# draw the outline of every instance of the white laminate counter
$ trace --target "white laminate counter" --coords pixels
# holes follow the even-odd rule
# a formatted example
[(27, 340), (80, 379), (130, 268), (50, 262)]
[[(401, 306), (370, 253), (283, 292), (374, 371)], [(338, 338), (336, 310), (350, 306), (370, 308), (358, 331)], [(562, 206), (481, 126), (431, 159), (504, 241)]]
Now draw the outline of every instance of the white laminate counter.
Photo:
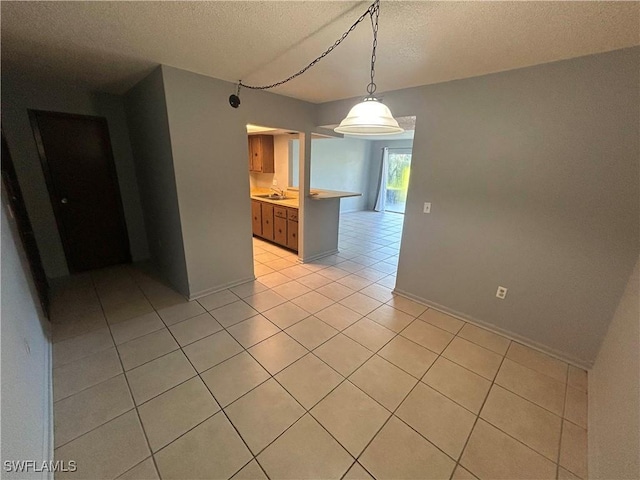
[(361, 196), (361, 193), (340, 191), (324, 190), (320, 190), (312, 189), (310, 193), (310, 198), (317, 200), (340, 198), (352, 197)]
[[(340, 198), (353, 197), (360, 196), (363, 194), (355, 192), (337, 191), (330, 190), (320, 189), (311, 188), (309, 198), (317, 200)], [(297, 195), (299, 191), (297, 188), (290, 188), (289, 190), (296, 192)]]

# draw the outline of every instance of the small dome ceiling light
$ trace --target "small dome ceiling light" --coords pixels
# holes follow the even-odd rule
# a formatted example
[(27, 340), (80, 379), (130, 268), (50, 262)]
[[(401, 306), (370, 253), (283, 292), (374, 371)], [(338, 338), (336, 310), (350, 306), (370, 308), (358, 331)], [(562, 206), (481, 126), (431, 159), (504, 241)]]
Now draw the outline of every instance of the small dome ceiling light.
[(379, 0), (377, 0), (369, 7), (369, 12), (371, 16), (373, 32), (373, 42), (371, 59), (370, 82), (367, 87), (368, 94), (363, 101), (355, 105), (349, 112), (347, 116), (334, 131), (338, 133), (349, 135), (389, 135), (402, 133), (404, 131), (393, 117), (389, 108), (378, 100), (375, 96), (375, 92), (377, 87), (374, 81), (379, 11)]

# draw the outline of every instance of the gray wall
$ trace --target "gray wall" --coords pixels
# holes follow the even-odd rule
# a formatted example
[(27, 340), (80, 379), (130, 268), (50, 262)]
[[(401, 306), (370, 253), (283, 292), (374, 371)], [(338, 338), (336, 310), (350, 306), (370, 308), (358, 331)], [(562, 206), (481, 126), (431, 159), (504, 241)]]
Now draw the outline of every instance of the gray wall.
[[(374, 142), (350, 137), (330, 139), (312, 139), (311, 156), (311, 188), (345, 191), (361, 193), (362, 197), (355, 197), (340, 199), (340, 213), (371, 209), (370, 198), (376, 194), (371, 192), (373, 171), (380, 168), (380, 159), (375, 159), (372, 154)], [(297, 186), (298, 167), (299, 157), (297, 150), (299, 146), (298, 140), (291, 140), (292, 146), (290, 158), (292, 168), (290, 174), (293, 186)]]
[(375, 205), (380, 182), (382, 162), (382, 150), (385, 146), (391, 148), (407, 148), (411, 149), (413, 144), (413, 139), (405, 139), (401, 140), (389, 140), (371, 141), (369, 180), (367, 203), (366, 210), (373, 210)]
[[(48, 322), (40, 313), (39, 304), (31, 278), (28, 265), (13, 221), (9, 221), (5, 211), (7, 207), (3, 190), (1, 211), (2, 289), (1, 309), (2, 315), (0, 327), (2, 374), (1, 403), (2, 461), (32, 460), (39, 462), (52, 459), (53, 435), (51, 366), (50, 362), (51, 348), (48, 338)], [(2, 478), (49, 478), (48, 473), (6, 473), (3, 468)]]
[(230, 83), (170, 67), (162, 66), (171, 141), (189, 284), (189, 296), (196, 297), (253, 278), (249, 178), (247, 163), (248, 154), (246, 126), (249, 123), (299, 131), (311, 131), (316, 123), (314, 117), (315, 108), (312, 104), (269, 93), (242, 90), (242, 106), (235, 110), (228, 105), (228, 96), (235, 91), (235, 86)]
[(65, 257), (46, 186), (27, 110), (32, 109), (101, 116), (107, 118), (130, 243), (132, 257), (134, 261), (145, 259), (149, 256), (142, 212), (137, 187), (122, 97), (92, 93), (85, 89), (55, 82), (35, 81), (16, 72), (2, 71), (2, 124), (16, 169), (47, 276), (51, 278), (67, 275), (68, 271)]
[(130, 90), (126, 96), (126, 107), (140, 195), (144, 211), (145, 222), (153, 266), (164, 279), (185, 296), (189, 294), (189, 286), (184, 249), (181, 219), (178, 201), (170, 132), (168, 122), (163, 80), (161, 68), (157, 68), (147, 77)]
[[(640, 48), (636, 47), (474, 78), (385, 93), (385, 102), (396, 116), (417, 115), (412, 170), (396, 289), (453, 313), (488, 325), (585, 366), (592, 364), (639, 253), (639, 118)], [(351, 107), (353, 100), (319, 105), (319, 124), (335, 124)], [(510, 288), (506, 301), (494, 297), (498, 284)], [(432, 201), (432, 214), (422, 215), (422, 203)]]
[(589, 374), (589, 421), (588, 425), (589, 439), (589, 477), (593, 479), (640, 479), (640, 297), (640, 260), (638, 260), (609, 328), (593, 368)]
[(343, 198), (340, 202), (340, 213), (367, 209), (370, 183), (369, 176), (371, 168), (370, 162), (371, 158), (371, 142), (366, 140), (345, 137), (332, 139), (312, 139), (311, 154), (311, 188), (356, 192), (363, 195), (359, 197)]

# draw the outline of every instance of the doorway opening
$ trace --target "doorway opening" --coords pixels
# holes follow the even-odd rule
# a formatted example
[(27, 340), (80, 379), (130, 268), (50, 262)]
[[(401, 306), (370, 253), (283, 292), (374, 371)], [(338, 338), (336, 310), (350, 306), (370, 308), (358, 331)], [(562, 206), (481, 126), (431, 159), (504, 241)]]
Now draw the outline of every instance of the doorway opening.
[(405, 212), (410, 172), (412, 152), (411, 148), (390, 148), (388, 154), (388, 165), (386, 183), (386, 200), (385, 211), (404, 214)]
[(247, 124), (251, 205), (254, 275), (259, 277), (282, 271), (297, 264), (299, 246), (298, 242), (299, 226), (298, 221), (299, 205), (297, 188), (292, 188), (290, 162), (292, 144), (291, 140), (298, 138), (299, 132), (272, 127)]
[(39, 299), (45, 316), (49, 317), (49, 286), (31, 223), (26, 207), (8, 145), (3, 130), (1, 135), (2, 149), (2, 159), (1, 166), (3, 185), (6, 192), (11, 215), (15, 220), (18, 232), (23, 245)]
[(414, 136), (416, 116), (397, 117), (399, 124), (406, 130), (402, 134), (374, 141), (374, 151), (378, 155), (379, 167), (378, 183), (374, 210), (380, 212), (390, 212), (404, 214), (406, 209), (407, 197), (411, 171), (413, 140)]

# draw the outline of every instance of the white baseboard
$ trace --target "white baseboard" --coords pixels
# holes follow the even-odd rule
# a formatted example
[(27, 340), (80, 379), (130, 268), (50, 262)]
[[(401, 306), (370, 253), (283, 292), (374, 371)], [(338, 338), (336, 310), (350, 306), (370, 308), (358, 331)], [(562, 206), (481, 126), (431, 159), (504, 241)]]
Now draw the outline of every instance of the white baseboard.
[(353, 212), (368, 211), (369, 209), (365, 207), (367, 206), (363, 206), (360, 208), (353, 208), (342, 210), (340, 210), (339, 214), (355, 213)]
[[(45, 388), (46, 392), (44, 400), (43, 411), (43, 418), (46, 419), (43, 426), (43, 460), (54, 461), (54, 426), (53, 403), (53, 370), (51, 332), (48, 332), (47, 345), (45, 355)], [(54, 480), (54, 473), (45, 471), (43, 474), (43, 479)]]
[(190, 294), (188, 297), (189, 301), (198, 299), (210, 294), (215, 293), (255, 280), (256, 279), (255, 275), (244, 279), (239, 280), (228, 283)]
[(333, 249), (333, 250), (325, 252), (320, 253), (309, 257), (303, 258), (301, 260), (302, 263), (308, 263), (328, 256), (339, 253), (339, 249)]
[(503, 336), (565, 362), (581, 368), (589, 370), (593, 365), (592, 363), (572, 356), (560, 351), (555, 350), (537, 342), (518, 334), (462, 313), (428, 300), (398, 289), (394, 289), (393, 293), (397, 294), (464, 321), (486, 329), (495, 333)]

